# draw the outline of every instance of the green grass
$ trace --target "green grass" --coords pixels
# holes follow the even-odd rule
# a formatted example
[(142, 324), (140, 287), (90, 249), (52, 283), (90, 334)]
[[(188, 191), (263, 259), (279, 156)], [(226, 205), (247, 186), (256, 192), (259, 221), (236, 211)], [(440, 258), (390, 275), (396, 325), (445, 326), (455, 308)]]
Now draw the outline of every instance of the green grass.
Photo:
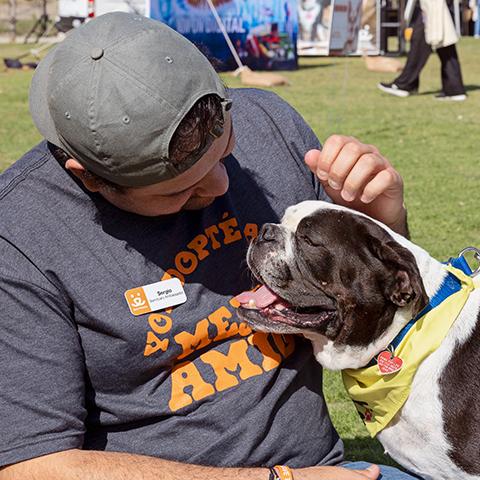
[[(36, 130), (29, 116), (27, 96), (32, 73), (31, 71), (9, 70), (0, 74), (0, 171), (5, 168), (39, 141), (41, 137)], [(19, 45), (0, 45), (0, 52), (1, 61), (0, 68), (1, 73), (3, 66), (3, 57), (15, 57), (30, 50), (31, 46)], [(33, 57), (27, 57), (21, 61), (33, 61)]]
[[(433, 55), (422, 75), (420, 94), (407, 99), (400, 99), (383, 94), (374, 87), (378, 81), (393, 79), (393, 75), (368, 72), (360, 58), (329, 58), (302, 60), (298, 71), (285, 73), (292, 85), (273, 89), (298, 109), (322, 140), (334, 133), (353, 135), (366, 142), (374, 144), (389, 158), (404, 177), (411, 230), (413, 240), (441, 259), (457, 254), (464, 246), (480, 244), (480, 155), (478, 146), (480, 127), (480, 41), (464, 38), (459, 46), (465, 84), (469, 95), (468, 101), (458, 104), (441, 103), (433, 99), (433, 93), (440, 89), (439, 60)], [(28, 115), (27, 92), (32, 72), (11, 71), (0, 75), (0, 170), (6, 167), (40, 139)], [(326, 372), (325, 387), (330, 411), (336, 426), (345, 442), (349, 458), (388, 463), (379, 444), (369, 438), (351, 403), (346, 397), (338, 375)], [(0, 57), (11, 56), (22, 52), (20, 46), (0, 46)], [(241, 86), (239, 80), (225, 75), (224, 80), (232, 87)]]
[[(17, 35), (26, 35), (34, 25), (37, 19), (35, 15), (31, 15), (30, 19), (25, 19), (17, 20), (16, 31)], [(0, 33), (11, 33), (11, 25), (8, 20), (0, 20)]]

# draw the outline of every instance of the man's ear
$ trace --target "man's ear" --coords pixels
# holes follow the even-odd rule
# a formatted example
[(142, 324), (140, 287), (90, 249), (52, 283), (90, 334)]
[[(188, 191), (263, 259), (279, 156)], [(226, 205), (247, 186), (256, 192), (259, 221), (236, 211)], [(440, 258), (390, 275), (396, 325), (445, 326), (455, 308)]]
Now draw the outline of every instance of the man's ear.
[(385, 295), (392, 303), (400, 307), (404, 307), (411, 303), (414, 317), (425, 307), (429, 300), (424, 287), (423, 282), (414, 257), (411, 252), (393, 240), (376, 239), (372, 243), (373, 249), (375, 254), (387, 268), (389, 277), (385, 283)]
[(90, 176), (87, 171), (76, 159), (70, 158), (65, 163), (65, 168), (69, 171), (81, 181), (87, 190), (91, 192), (100, 192), (101, 187), (94, 177)]

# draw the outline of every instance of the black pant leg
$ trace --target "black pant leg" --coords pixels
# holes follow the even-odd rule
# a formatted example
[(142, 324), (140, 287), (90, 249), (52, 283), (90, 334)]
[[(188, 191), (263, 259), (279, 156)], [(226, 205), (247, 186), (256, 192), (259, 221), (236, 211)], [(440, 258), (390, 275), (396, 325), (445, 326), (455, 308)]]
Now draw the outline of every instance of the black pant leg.
[(464, 94), (465, 90), (462, 77), (460, 65), (455, 45), (448, 46), (437, 49), (437, 53), (440, 59), (441, 63), (442, 90), (447, 96)]
[(414, 14), (412, 24), (413, 32), (411, 42), (411, 47), (408, 55), (406, 64), (400, 76), (395, 79), (394, 82), (399, 88), (410, 91), (418, 89), (419, 83), (419, 76), (421, 71), (427, 62), (432, 50), (425, 40), (425, 32), (423, 20), (421, 12), (419, 8), (417, 8)]

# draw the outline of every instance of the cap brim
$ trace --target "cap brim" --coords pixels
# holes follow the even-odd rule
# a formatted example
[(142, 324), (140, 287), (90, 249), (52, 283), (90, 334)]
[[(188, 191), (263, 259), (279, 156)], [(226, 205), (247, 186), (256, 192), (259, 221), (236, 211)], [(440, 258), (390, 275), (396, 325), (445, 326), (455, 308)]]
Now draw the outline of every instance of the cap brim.
[(48, 104), (48, 88), (49, 72), (55, 57), (55, 47), (47, 55), (38, 65), (36, 69), (31, 83), (29, 95), (29, 106), (31, 115), (36, 127), (45, 139), (58, 146), (62, 146), (62, 142), (59, 140), (50, 112)]

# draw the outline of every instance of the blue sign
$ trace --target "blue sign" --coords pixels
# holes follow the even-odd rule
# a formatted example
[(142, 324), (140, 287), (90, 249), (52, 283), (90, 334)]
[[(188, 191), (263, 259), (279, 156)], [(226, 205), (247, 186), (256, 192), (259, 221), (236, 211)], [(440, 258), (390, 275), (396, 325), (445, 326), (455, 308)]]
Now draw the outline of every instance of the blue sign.
[[(297, 20), (297, 0), (212, 0), (243, 64), (253, 69), (274, 70), (296, 69), (297, 65), (296, 46), (298, 25)], [(210, 58), (219, 70), (235, 70), (237, 66), (211, 10), (205, 0), (151, 0), (150, 17), (163, 21), (196, 44), (206, 56)]]

